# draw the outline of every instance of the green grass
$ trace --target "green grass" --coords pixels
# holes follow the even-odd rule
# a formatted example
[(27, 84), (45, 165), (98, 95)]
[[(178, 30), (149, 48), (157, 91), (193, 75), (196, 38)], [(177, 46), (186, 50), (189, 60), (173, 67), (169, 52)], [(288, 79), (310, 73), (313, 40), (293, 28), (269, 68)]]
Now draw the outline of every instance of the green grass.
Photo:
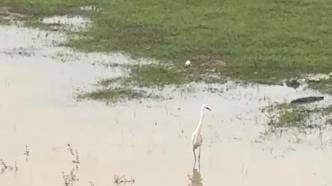
[(188, 83), (194, 81), (205, 81), (211, 83), (221, 82), (220, 78), (215, 78), (206, 73), (206, 77), (200, 80), (200, 76), (205, 74), (200, 74), (194, 69), (182, 67), (175, 67), (171, 65), (151, 64), (145, 64), (143, 65), (135, 65), (129, 66), (130, 72), (128, 77), (121, 77), (113, 79), (104, 79), (98, 82), (98, 85), (105, 87), (111, 86), (115, 84), (127, 86), (153, 87), (155, 86), (160, 87), (167, 85), (182, 84)]
[(79, 12), (78, 9), (79, 6), (88, 5), (94, 4), (94, 0), (1, 0), (0, 5), (0, 6), (4, 7), (8, 7), (11, 12), (17, 12), (30, 16), (42, 16), (61, 15), (77, 13)]
[(115, 85), (129, 86), (150, 87), (159, 86), (159, 87), (167, 85), (176, 84), (182, 84), (191, 81), (191, 78), (189, 73), (184, 72), (180, 69), (176, 69), (172, 67), (155, 64), (148, 64), (144, 65), (134, 65), (130, 67), (130, 73), (128, 77), (121, 77), (110, 79), (104, 79), (98, 82), (97, 85), (103, 87), (111, 87)]
[[(275, 112), (278, 114), (275, 116), (271, 117), (271, 118), (268, 124), (272, 129), (279, 129), (292, 128), (303, 129), (317, 127), (321, 126), (328, 125), (330, 124), (330, 120), (329, 120), (325, 123), (318, 123), (318, 121), (310, 121), (308, 120), (310, 116), (314, 114), (318, 114), (322, 117), (329, 115), (332, 113), (332, 105), (331, 105), (324, 107), (310, 107), (291, 104), (278, 104), (280, 105), (271, 106), (267, 107), (266, 110), (268, 112)], [(320, 120), (320, 122), (323, 122), (323, 120)]]
[(209, 77), (203, 78), (205, 79), (200, 79), (195, 70), (182, 68), (174, 68), (174, 66), (169, 66), (157, 64), (147, 64), (143, 65), (134, 65), (130, 67), (127, 67), (131, 69), (129, 76), (109, 79), (105, 79), (98, 81), (96, 85), (99, 88), (87, 93), (81, 94), (80, 98), (89, 99), (103, 100), (109, 102), (113, 102), (120, 101), (126, 97), (129, 99), (137, 99), (140, 97), (144, 98), (163, 99), (158, 95), (152, 95), (145, 92), (136, 92), (133, 88), (147, 87), (152, 88), (158, 88), (162, 87), (166, 85), (175, 85), (184, 84), (193, 81), (201, 81), (203, 80), (209, 83), (213, 83), (220, 82), (220, 78)]
[(79, 95), (78, 99), (90, 99), (103, 101), (108, 102), (113, 102), (130, 99), (138, 99), (142, 98), (147, 97), (146, 92), (142, 91), (139, 91), (127, 88), (109, 88), (105, 89), (101, 89), (91, 92), (87, 93), (83, 93), (80, 95)]
[(276, 105), (271, 105), (264, 109), (264, 111), (266, 111), (269, 113), (274, 113), (277, 115), (273, 115), (268, 123), (268, 124), (272, 129), (297, 128), (301, 128), (305, 127), (305, 122), (308, 118), (309, 116), (310, 110), (304, 107), (299, 106), (290, 104), (280, 104)]
[(91, 30), (84, 34), (79, 41), (74, 42), (74, 46), (88, 50), (119, 51), (124, 51), (134, 56), (152, 57), (166, 62), (171, 61), (182, 64), (187, 59), (194, 59), (200, 56), (223, 56), (223, 60), (227, 63), (226, 68), (217, 70), (232, 77), (257, 81), (276, 81), (284, 78), (298, 76), (303, 73), (328, 72), (332, 70), (331, 64), (332, 56), (330, 50), (332, 43), (332, 1), (326, 0), (250, 0), (246, 1), (222, 0), (191, 1), (185, 0), (174, 1), (160, 0), (123, 1), (109, 0), (98, 0), (96, 6), (103, 7), (102, 11), (92, 17), (94, 24)]
[(300, 128), (305, 126), (305, 122), (308, 117), (308, 113), (304, 110), (298, 109), (294, 109), (290, 110), (281, 110), (279, 113), (278, 121), (273, 123), (273, 127), (278, 128), (291, 128), (295, 127)]
[(319, 82), (309, 82), (309, 86), (310, 88), (318, 90), (323, 93), (332, 94), (332, 79), (325, 79), (327, 80), (322, 80)]

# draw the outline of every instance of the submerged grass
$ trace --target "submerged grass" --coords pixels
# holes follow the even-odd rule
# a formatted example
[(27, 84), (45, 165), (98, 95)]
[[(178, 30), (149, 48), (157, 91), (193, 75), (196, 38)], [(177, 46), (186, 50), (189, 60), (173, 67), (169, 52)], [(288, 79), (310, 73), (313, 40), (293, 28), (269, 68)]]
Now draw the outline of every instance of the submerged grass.
[[(102, 100), (112, 102), (118, 101), (126, 98), (130, 99), (149, 98), (153, 97), (158, 98), (159, 97), (151, 95), (144, 91), (138, 91), (133, 88), (136, 87), (151, 87), (149, 88), (157, 87), (161, 87), (167, 85), (184, 83), (189, 81), (190, 77), (188, 73), (184, 73), (180, 70), (175, 69), (171, 67), (154, 64), (147, 65), (135, 65), (130, 67), (131, 69), (130, 75), (127, 77), (122, 77), (110, 79), (105, 79), (98, 82), (97, 86), (101, 87), (101, 89), (86, 93), (80, 96), (80, 98), (86, 98), (91, 99)], [(130, 86), (132, 88), (126, 88)]]
[[(299, 129), (314, 128), (320, 127), (329, 124), (330, 120), (327, 120), (326, 123), (320, 123), (316, 121), (314, 122), (309, 120), (310, 117), (315, 114), (319, 114), (322, 117), (332, 114), (332, 105), (331, 105), (324, 107), (313, 107), (303, 106), (292, 104), (278, 104), (280, 105), (272, 106), (268, 107), (267, 110), (269, 112), (277, 112), (275, 113), (277, 114), (270, 118), (268, 125), (274, 129), (284, 129), (295, 128)], [(323, 118), (320, 122), (324, 122)]]
[(308, 116), (309, 111), (303, 107), (295, 105), (287, 104), (281, 104), (277, 105), (272, 105), (267, 108), (268, 113), (275, 113), (276, 115), (271, 116), (268, 125), (274, 129), (297, 128), (301, 128), (305, 127), (305, 122), (307, 118), (308, 120), (309, 114)]
[(112, 102), (129, 99), (138, 99), (142, 98), (147, 97), (147, 96), (146, 92), (142, 91), (138, 91), (133, 89), (127, 88), (108, 88), (106, 89), (100, 89), (92, 92), (86, 93), (81, 94), (78, 98), (81, 99), (90, 99), (103, 101), (108, 102)]
[(281, 110), (279, 113), (279, 118), (277, 122), (273, 123), (273, 127), (280, 128), (288, 128), (299, 127), (297, 128), (303, 127), (305, 126), (305, 122), (308, 117), (308, 113), (304, 110), (298, 109), (294, 109), (290, 110)]

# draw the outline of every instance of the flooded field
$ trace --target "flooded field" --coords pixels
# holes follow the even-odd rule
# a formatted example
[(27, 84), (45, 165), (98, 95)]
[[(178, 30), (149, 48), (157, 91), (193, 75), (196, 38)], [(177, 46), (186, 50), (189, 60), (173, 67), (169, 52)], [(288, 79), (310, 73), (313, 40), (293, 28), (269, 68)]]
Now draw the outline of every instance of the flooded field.
[[(295, 98), (308, 95), (322, 95), (315, 91), (302, 87), (297, 90), (284, 86), (244, 85), (232, 82), (228, 82), (222, 85), (193, 83), (181, 87), (169, 86), (157, 92), (171, 99), (159, 100), (147, 99), (108, 104), (85, 100), (77, 101), (77, 95), (82, 91), (93, 89), (98, 80), (123, 76), (128, 73), (126, 65), (142, 63), (120, 54), (81, 53), (65, 47), (56, 46), (65, 40), (65, 36), (59, 33), (12, 26), (0, 26), (0, 148), (1, 169), (0, 184), (8, 186), (59, 186), (64, 185), (91, 186), (124, 185), (147, 186), (203, 185), (210, 186), (230, 185), (247, 186), (278, 186), (282, 185), (297, 186), (324, 186), (332, 185), (332, 133), (328, 126), (322, 130), (313, 129), (302, 133), (291, 131), (281, 134), (267, 133), (269, 117), (261, 110), (270, 105), (277, 103), (287, 103)], [(213, 112), (207, 112), (203, 124), (203, 136), (204, 140), (202, 150), (201, 171), (193, 170), (193, 159), (191, 140), (191, 135), (198, 122), (201, 103), (209, 104)], [(326, 95), (324, 101), (316, 104), (332, 103), (332, 98)]]

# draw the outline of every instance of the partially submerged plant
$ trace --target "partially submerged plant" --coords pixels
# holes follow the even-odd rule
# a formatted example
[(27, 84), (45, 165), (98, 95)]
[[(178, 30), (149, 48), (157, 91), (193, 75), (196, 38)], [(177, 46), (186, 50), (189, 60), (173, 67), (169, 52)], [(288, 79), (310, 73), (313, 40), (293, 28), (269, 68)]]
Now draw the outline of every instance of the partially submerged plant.
[(130, 183), (132, 184), (135, 183), (135, 179), (133, 178), (127, 178), (127, 177), (123, 175), (124, 176), (120, 176), (114, 175), (114, 182), (116, 185)]
[(77, 170), (74, 168), (72, 168), (70, 172), (67, 174), (66, 175), (63, 171), (62, 173), (63, 175), (64, 185), (67, 186), (73, 186), (75, 182), (79, 181), (79, 178), (77, 176)]
[[(277, 131), (282, 131), (290, 129), (296, 129), (300, 130), (311, 129), (318, 129), (328, 124), (328, 119), (324, 120), (324, 119), (319, 120), (322, 122), (317, 124), (317, 118), (327, 118), (332, 111), (332, 106), (322, 107), (311, 107), (307, 105), (287, 104), (280, 104), (278, 105), (273, 105), (268, 107), (263, 110), (263, 112), (269, 120), (268, 125), (272, 131), (279, 130)], [(320, 117), (314, 117), (318, 115)]]
[(1, 170), (0, 171), (1, 174), (5, 173), (8, 169), (8, 171), (13, 171), (14, 169), (15, 174), (17, 173), (18, 169), (18, 167), (16, 161), (14, 162), (14, 166), (10, 165), (6, 163), (5, 162), (3, 159), (0, 159), (0, 163), (2, 166)]
[(67, 149), (72, 157), (72, 162), (71, 162), (74, 166), (70, 171), (69, 173), (62, 172), (64, 183), (65, 186), (73, 186), (75, 182), (78, 182), (79, 180), (78, 174), (80, 161), (79, 160), (79, 155), (78, 150), (74, 150), (71, 144), (67, 144), (68, 149)]
[(28, 145), (25, 146), (25, 150), (24, 154), (26, 158), (26, 161), (28, 161), (28, 158), (30, 154), (29, 147)]
[(79, 154), (77, 149), (74, 151), (72, 146), (69, 144), (67, 144), (68, 148), (68, 150), (70, 153), (73, 159), (72, 162), (73, 164), (78, 165), (80, 163), (79, 158)]

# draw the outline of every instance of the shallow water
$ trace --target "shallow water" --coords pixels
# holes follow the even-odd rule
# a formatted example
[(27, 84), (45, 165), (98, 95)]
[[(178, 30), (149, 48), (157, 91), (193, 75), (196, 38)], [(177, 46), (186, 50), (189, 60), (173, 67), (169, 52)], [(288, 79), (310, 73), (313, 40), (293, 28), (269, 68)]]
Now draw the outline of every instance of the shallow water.
[[(6, 168), (0, 176), (0, 185), (13, 186), (53, 186), (64, 185), (63, 174), (68, 174), (74, 167), (76, 175), (79, 179), (74, 185), (113, 185), (114, 175), (131, 177), (135, 179), (134, 185), (141, 186), (158, 185), (162, 186), (177, 185), (200, 185), (215, 186), (226, 185), (255, 186), (272, 185), (309, 186), (332, 185), (332, 148), (332, 139), (331, 132), (328, 128), (321, 132), (314, 130), (306, 134), (296, 134), (272, 135), (267, 138), (263, 136), (268, 118), (261, 110), (270, 104), (288, 102), (294, 98), (306, 95), (319, 95), (319, 93), (303, 87), (297, 91), (283, 86), (249, 85), (245, 86), (231, 82), (221, 85), (190, 84), (183, 88), (168, 87), (160, 92), (174, 99), (131, 101), (108, 105), (91, 101), (76, 101), (77, 92), (94, 88), (93, 84), (100, 79), (127, 75), (127, 71), (122, 65), (105, 68), (105, 64), (122, 64), (143, 63), (119, 54), (85, 54), (63, 47), (56, 47), (57, 43), (66, 39), (61, 34), (11, 26), (0, 26), (0, 45), (0, 144), (2, 148), (0, 157), (7, 165), (14, 166), (15, 161), (19, 170)], [(206, 113), (203, 129), (204, 138), (200, 172), (192, 172), (193, 158), (190, 136), (198, 121), (200, 107), (203, 102), (207, 104), (214, 110)], [(67, 143), (79, 152), (79, 167), (77, 171), (73, 159), (68, 149)], [(325, 101), (316, 104), (331, 103), (331, 98), (327, 97)], [(28, 144), (29, 155), (24, 155)]]
[(54, 27), (55, 29), (59, 28), (59, 29), (61, 28), (68, 31), (76, 32), (84, 30), (86, 30), (91, 23), (90, 19), (80, 16), (71, 16), (66, 15), (62, 16), (58, 16), (46, 17), (42, 19), (41, 20), (42, 23), (50, 25), (54, 25), (56, 27)]

